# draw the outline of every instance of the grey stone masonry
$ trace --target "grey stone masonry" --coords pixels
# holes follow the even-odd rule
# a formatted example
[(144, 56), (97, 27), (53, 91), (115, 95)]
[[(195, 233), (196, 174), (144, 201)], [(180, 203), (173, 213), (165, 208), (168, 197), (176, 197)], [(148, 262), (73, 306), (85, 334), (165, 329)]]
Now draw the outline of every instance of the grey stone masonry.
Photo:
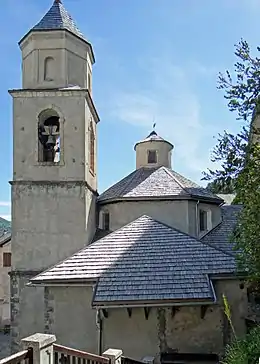
[(26, 284), (30, 282), (28, 281), (39, 272), (35, 271), (23, 271), (25, 272), (17, 271), (13, 271), (10, 273), (11, 295), (10, 299), (11, 307), (11, 339), (10, 337), (11, 345), (10, 343), (11, 348), (11, 352), (14, 353), (20, 350), (20, 341), (24, 334), (20, 332), (21, 323), (20, 322), (20, 314), (21, 310), (26, 303), (23, 298), (23, 292), (27, 289)]
[(54, 321), (54, 298), (52, 294), (50, 293), (50, 289), (47, 287), (45, 287), (44, 290), (44, 323), (45, 333), (48, 334), (52, 333), (52, 325)]

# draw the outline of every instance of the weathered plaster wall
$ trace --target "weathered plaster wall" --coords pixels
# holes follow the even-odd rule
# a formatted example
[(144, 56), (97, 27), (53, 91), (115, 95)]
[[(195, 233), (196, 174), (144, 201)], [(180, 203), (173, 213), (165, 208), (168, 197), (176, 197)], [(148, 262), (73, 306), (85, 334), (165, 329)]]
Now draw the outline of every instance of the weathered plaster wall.
[[(171, 149), (172, 151), (172, 147), (169, 143), (162, 141), (160, 142), (156, 141), (151, 141), (147, 142), (143, 142), (136, 145), (136, 169), (143, 167), (150, 168), (164, 166), (168, 168), (171, 168), (171, 158), (172, 154)], [(155, 150), (157, 153), (157, 163), (152, 164), (148, 164), (148, 151), (151, 150)]]
[(188, 201), (128, 201), (126, 202), (120, 202), (106, 205), (101, 207), (101, 211), (108, 211), (110, 214), (110, 230), (114, 231), (115, 230), (131, 222), (139, 217), (143, 215), (147, 215), (157, 220), (170, 226), (175, 227), (183, 231), (188, 233), (188, 225), (189, 227), (188, 218), (189, 218), (188, 211)]
[[(11, 281), (20, 287), (11, 307), (14, 311), (11, 316), (13, 351), (21, 338), (33, 332), (43, 332), (43, 319), (39, 313), (43, 308), (43, 300), (42, 291), (31, 287), (25, 287), (27, 276), (32, 271), (45, 269), (71, 255), (90, 242), (94, 235), (96, 226), (96, 174), (89, 173), (89, 127), (90, 119), (94, 119), (87, 100), (85, 91), (26, 91), (13, 92), (14, 104), (14, 158), (12, 192), (12, 251), (13, 257), (12, 270), (17, 282)], [(59, 114), (61, 125), (61, 155), (60, 162), (56, 165), (38, 162), (38, 117), (41, 111), (52, 108)], [(96, 119), (92, 123), (96, 135)], [(30, 305), (22, 304), (30, 299)]]
[[(222, 294), (226, 293), (233, 315), (233, 323), (238, 336), (245, 333), (245, 326), (244, 317), (247, 311), (247, 304), (246, 289), (240, 289), (238, 280), (227, 280), (216, 283), (216, 290), (219, 304), (208, 306), (204, 317), (201, 317), (201, 306), (183, 306), (174, 310), (170, 307), (151, 308), (147, 320), (143, 308), (133, 308), (130, 318), (126, 308), (108, 310), (108, 317), (103, 319), (103, 351), (109, 348), (117, 348), (122, 349), (125, 355), (133, 358), (140, 359), (145, 356), (155, 356), (158, 362), (160, 352), (175, 350), (180, 352), (201, 353), (216, 353), (221, 355), (229, 334), (222, 308)], [(97, 353), (98, 343), (97, 328), (95, 324), (95, 310), (91, 309), (92, 289), (84, 287), (52, 287), (48, 289), (49, 299), (46, 299), (46, 312), (45, 324), (48, 332), (56, 333), (59, 343), (81, 349)]]
[(27, 286), (29, 280), (40, 272), (34, 271), (28, 272), (11, 272), (11, 315), (12, 333), (11, 331), (12, 339), (12, 351), (15, 352), (19, 351), (21, 347), (20, 339), (28, 336), (33, 333), (42, 332), (44, 331), (44, 288)]
[(56, 335), (57, 339), (57, 343), (70, 347), (95, 353), (98, 353), (98, 335), (96, 321), (96, 310), (92, 309), (91, 304), (93, 292), (93, 287), (50, 287), (45, 289), (45, 333), (52, 333)]
[(11, 269), (11, 267), (4, 267), (3, 264), (3, 254), (6, 253), (10, 253), (11, 251), (11, 242), (9, 241), (9, 242), (4, 244), (0, 249), (0, 326), (2, 327), (5, 325), (9, 325), (10, 323), (10, 280), (9, 273)]
[[(216, 226), (221, 222), (221, 208), (218, 206), (213, 204), (209, 204), (202, 202), (197, 203), (196, 201), (189, 201), (188, 203), (189, 225), (189, 231), (192, 236), (194, 236), (198, 235), (199, 231), (197, 230), (198, 226), (199, 211), (200, 209), (204, 210), (208, 212), (208, 216), (207, 218), (209, 226), (209, 230), (210, 230)], [(197, 206), (197, 213), (196, 210), (196, 204)], [(202, 233), (205, 234), (205, 232)]]
[(40, 270), (45, 269), (76, 252), (80, 249), (93, 237), (95, 230), (95, 198), (91, 192), (87, 190), (84, 185), (70, 184), (42, 184), (13, 185), (12, 192), (12, 247), (13, 259), (12, 270)]
[[(155, 200), (153, 201), (127, 201), (108, 204), (100, 207), (100, 211), (106, 211), (110, 213), (110, 230), (113, 231), (129, 223), (143, 215), (147, 215), (174, 228), (178, 229), (193, 236), (197, 235), (196, 203), (193, 201), (161, 201)], [(212, 217), (212, 227), (214, 227), (220, 222), (221, 216), (221, 211), (219, 206), (202, 203), (199, 203), (199, 208), (204, 208), (211, 212), (210, 216)]]
[[(52, 33), (43, 31), (30, 34), (21, 44), (23, 63), (23, 88), (31, 89), (40, 88), (65, 87), (69, 85), (77, 85), (87, 88), (87, 74), (92, 72), (92, 65), (89, 45), (65, 31), (61, 30)], [(44, 62), (47, 57), (52, 57), (54, 61), (52, 64), (53, 70), (51, 70), (52, 79), (44, 79)]]

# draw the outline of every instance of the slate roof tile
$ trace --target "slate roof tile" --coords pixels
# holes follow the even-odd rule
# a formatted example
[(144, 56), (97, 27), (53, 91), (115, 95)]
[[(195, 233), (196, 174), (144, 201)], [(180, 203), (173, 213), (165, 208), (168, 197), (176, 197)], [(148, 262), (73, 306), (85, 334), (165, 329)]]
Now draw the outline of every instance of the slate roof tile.
[(7, 220), (0, 217), (0, 234), (1, 236), (1, 232), (11, 232), (11, 222)]
[(242, 205), (225, 205), (221, 207), (222, 213), (222, 222), (213, 229), (202, 238), (202, 241), (231, 254), (235, 254), (234, 245), (231, 241), (231, 235), (237, 223), (238, 215), (242, 208)]
[(60, 29), (67, 30), (76, 35), (82, 38), (84, 38), (83, 34), (81, 32), (77, 27), (74, 21), (61, 2), (54, 1), (54, 2), (50, 9), (49, 10), (43, 17), (33, 28), (33, 30), (53, 30)]
[(198, 198), (204, 198), (216, 201), (220, 203), (223, 201), (220, 198), (209, 191), (186, 178), (174, 171), (165, 167), (160, 167), (158, 168), (139, 168), (106, 190), (99, 196), (98, 201), (101, 203), (116, 199), (134, 198), (165, 197), (187, 197), (192, 196)]
[(143, 216), (118, 230), (93, 243), (71, 257), (32, 279), (33, 283), (51, 282), (55, 281), (82, 280), (98, 281), (94, 300), (94, 304), (109, 304), (121, 301), (146, 301), (167, 299), (176, 301), (197, 299), (204, 300), (213, 300), (213, 294), (208, 276), (217, 273), (234, 273), (235, 267), (235, 261), (233, 257), (175, 229), (158, 222), (147, 216)]

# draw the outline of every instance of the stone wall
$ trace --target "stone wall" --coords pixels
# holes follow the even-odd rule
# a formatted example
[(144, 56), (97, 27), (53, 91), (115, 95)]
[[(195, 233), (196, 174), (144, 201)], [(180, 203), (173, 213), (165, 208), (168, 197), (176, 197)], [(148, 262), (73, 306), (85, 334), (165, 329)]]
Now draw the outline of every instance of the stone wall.
[(21, 272), (17, 271), (15, 272), (11, 272), (11, 350), (13, 353), (19, 351), (22, 338), (29, 335), (33, 332), (44, 332), (44, 288), (28, 286), (29, 280), (40, 272), (38, 271), (25, 271)]

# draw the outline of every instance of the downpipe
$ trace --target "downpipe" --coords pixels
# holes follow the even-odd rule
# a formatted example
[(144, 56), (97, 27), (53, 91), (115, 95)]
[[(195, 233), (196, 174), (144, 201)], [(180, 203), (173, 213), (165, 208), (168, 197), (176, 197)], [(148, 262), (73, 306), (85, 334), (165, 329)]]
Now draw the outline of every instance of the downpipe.
[(200, 201), (198, 200), (196, 204), (196, 208), (195, 212), (196, 218), (196, 236), (198, 239), (199, 235), (199, 217), (198, 213), (199, 209), (198, 209)]
[(98, 355), (102, 356), (102, 350), (103, 342), (102, 344), (103, 332), (103, 322), (101, 314), (101, 310), (99, 309), (97, 309), (96, 314), (96, 324), (98, 331)]

